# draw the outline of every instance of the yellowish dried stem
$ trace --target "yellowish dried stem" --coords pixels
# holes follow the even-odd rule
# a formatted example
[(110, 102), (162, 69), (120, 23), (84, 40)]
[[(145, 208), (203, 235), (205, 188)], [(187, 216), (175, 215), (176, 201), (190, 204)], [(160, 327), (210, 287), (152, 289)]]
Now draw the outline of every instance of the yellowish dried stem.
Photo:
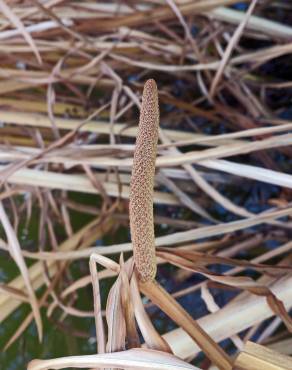
[(130, 227), (136, 268), (138, 273), (139, 280), (143, 282), (154, 280), (156, 273), (155, 240), (154, 232), (153, 211), (153, 193), (155, 170), (155, 164), (157, 148), (159, 119), (159, 111), (157, 87), (154, 80), (148, 80), (145, 84), (142, 99), (142, 105), (140, 115), (139, 126), (137, 138), (132, 171), (130, 197), (130, 205), (129, 209), (130, 217)]

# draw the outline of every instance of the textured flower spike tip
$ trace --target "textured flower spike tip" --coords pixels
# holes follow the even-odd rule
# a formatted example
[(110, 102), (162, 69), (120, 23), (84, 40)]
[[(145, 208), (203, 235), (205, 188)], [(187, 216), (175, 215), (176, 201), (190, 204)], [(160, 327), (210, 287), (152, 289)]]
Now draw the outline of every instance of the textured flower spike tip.
[(143, 93), (138, 132), (132, 170), (129, 211), (130, 217), (130, 226), (135, 264), (138, 273), (138, 277), (141, 282), (146, 282), (154, 279), (156, 274), (155, 238), (154, 231), (153, 208), (153, 193), (158, 135), (159, 117), (159, 111), (157, 87), (155, 81), (151, 79), (145, 83)]

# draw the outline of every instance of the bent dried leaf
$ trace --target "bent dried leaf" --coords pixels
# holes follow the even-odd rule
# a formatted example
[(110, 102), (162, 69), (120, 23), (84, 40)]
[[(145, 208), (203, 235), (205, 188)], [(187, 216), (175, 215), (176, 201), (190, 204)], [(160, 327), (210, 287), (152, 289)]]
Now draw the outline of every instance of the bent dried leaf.
[(179, 249), (178, 248), (174, 249), (162, 247), (156, 248), (158, 256), (166, 258), (166, 256), (175, 255), (179, 256), (193, 262), (198, 266), (206, 266), (210, 264), (221, 264), (239, 267), (245, 267), (256, 271), (277, 274), (281, 274), (285, 273), (292, 272), (292, 267), (285, 265), (269, 265), (258, 263), (256, 263), (241, 259), (236, 259), (203, 253), (198, 252)]

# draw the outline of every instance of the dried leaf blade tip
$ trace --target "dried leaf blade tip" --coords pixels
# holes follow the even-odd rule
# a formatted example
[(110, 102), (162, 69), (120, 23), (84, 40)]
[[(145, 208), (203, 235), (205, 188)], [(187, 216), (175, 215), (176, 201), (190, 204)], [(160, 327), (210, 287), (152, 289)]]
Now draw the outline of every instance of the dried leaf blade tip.
[(136, 267), (140, 281), (145, 282), (155, 279), (156, 269), (155, 242), (153, 212), (153, 194), (158, 135), (159, 119), (159, 111), (157, 87), (155, 81), (150, 79), (144, 85), (138, 131), (134, 156), (131, 180), (129, 212), (130, 218), (130, 227), (134, 257)]

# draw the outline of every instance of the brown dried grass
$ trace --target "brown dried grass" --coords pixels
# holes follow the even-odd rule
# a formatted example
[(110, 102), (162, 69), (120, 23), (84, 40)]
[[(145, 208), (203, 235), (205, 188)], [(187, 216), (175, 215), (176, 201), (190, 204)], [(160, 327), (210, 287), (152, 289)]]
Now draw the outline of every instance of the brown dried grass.
[[(274, 241), (280, 245), (273, 252), (270, 263), (274, 265), (291, 253), (290, 237), (291, 213), (290, 195), (292, 183), (289, 167), (291, 155), (291, 126), (289, 108), (291, 82), (288, 77), (291, 49), (291, 6), (285, 2), (247, 1), (251, 15), (231, 7), (235, 0), (212, 0), (195, 2), (180, 0), (166, 2), (158, 0), (149, 2), (45, 2), (1, 2), (0, 29), (1, 66), (0, 71), (0, 162), (1, 200), (13, 229), (10, 234), (19, 235), (20, 224), (31, 225), (34, 209), (39, 212), (34, 250), (29, 250), (19, 242), (18, 256), (22, 274), (14, 280), (2, 282), (0, 293), (0, 319), (5, 321), (24, 302), (30, 302), (39, 326), (38, 307), (51, 307), (66, 315), (87, 315), (75, 307), (77, 284), (64, 278), (72, 260), (88, 258), (91, 253), (114, 254), (131, 250), (131, 243), (92, 247), (95, 238), (113, 234), (119, 226), (128, 226), (128, 200), (130, 196), (130, 175), (142, 89), (145, 79), (154, 78), (157, 82), (161, 113), (161, 121), (154, 187), (155, 223), (167, 225), (167, 235), (152, 234), (149, 240), (152, 250), (149, 263), (154, 260), (153, 246), (173, 246), (192, 249), (217, 256), (221, 254), (240, 260), (242, 252), (248, 261), (266, 259), (270, 254), (268, 243)], [(236, 316), (240, 306), (236, 300), (199, 320), (216, 341), (231, 337), (237, 345), (248, 338), (265, 319), (274, 315), (264, 299), (244, 293), (248, 303), (243, 305), (242, 316)], [(178, 355), (184, 358), (197, 354), (198, 349), (182, 329), (164, 336)], [(262, 271), (257, 274), (285, 304), (286, 310), (291, 307), (292, 299), (287, 288), (288, 274), (279, 282)], [(211, 290), (207, 291), (207, 283), (195, 285), (177, 292), (177, 297), (203, 288), (203, 298), (209, 308), (215, 309)], [(73, 214), (77, 209), (81, 215), (96, 215), (97, 220), (78, 231), (73, 225)], [(284, 317), (277, 321), (263, 324), (262, 340), (279, 341), (274, 334)], [(84, 204), (83, 199), (72, 201), (70, 192), (96, 195), (97, 206)], [(3, 232), (0, 243), (6, 257), (13, 246)], [(174, 281), (188, 279), (195, 272), (178, 269)], [(31, 314), (21, 325), (10, 344), (34, 318)], [(234, 277), (247, 273), (238, 266), (227, 273)], [(152, 176), (146, 176), (145, 186), (152, 192)], [(250, 227), (257, 227), (260, 242), (251, 234)], [(233, 337), (243, 329), (249, 330), (243, 339)], [(29, 268), (25, 267), (29, 257), (38, 261)], [(44, 295), (40, 298), (37, 287), (46, 286)], [(289, 332), (281, 325), (280, 336), (287, 337)], [(147, 279), (155, 275), (153, 268), (146, 271)], [(152, 203), (148, 202), (148, 215), (152, 215)], [(253, 199), (254, 209), (249, 208), (248, 199)], [(61, 290), (72, 289), (64, 298)], [(234, 330), (223, 330), (229, 322)], [(61, 236), (55, 231), (60, 228), (64, 231)], [(157, 343), (163, 344), (161, 337), (156, 337)], [(104, 277), (113, 272), (105, 270)], [(158, 258), (158, 264), (167, 262)]]

